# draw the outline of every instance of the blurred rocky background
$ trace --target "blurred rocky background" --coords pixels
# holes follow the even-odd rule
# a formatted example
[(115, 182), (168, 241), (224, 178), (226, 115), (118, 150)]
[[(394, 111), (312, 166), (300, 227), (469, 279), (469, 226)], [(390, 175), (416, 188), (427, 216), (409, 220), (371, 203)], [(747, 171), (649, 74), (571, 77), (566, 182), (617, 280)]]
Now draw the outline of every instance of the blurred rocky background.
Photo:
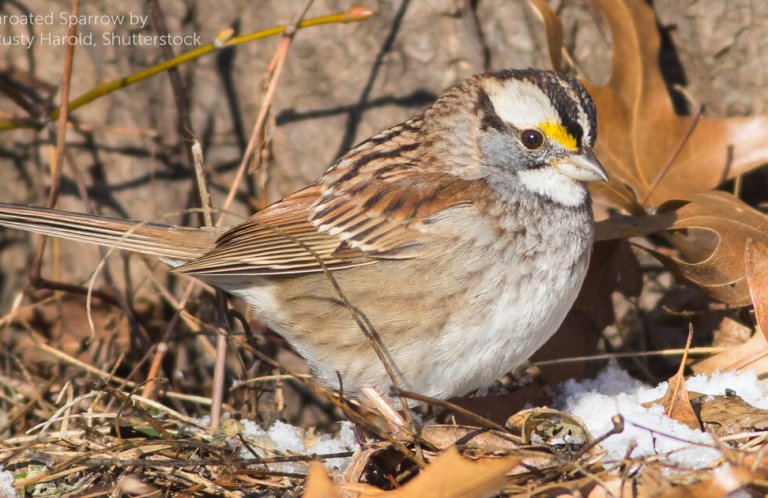
[[(329, 163), (361, 139), (419, 112), (445, 88), (475, 72), (513, 67), (546, 66), (546, 49), (542, 25), (526, 0), (470, 0), (362, 1), (356, 3), (376, 10), (376, 15), (363, 23), (325, 25), (299, 31), (288, 53), (285, 69), (278, 86), (266, 132), (270, 144), (266, 166), (250, 176), (232, 210), (243, 215), (313, 181)], [(166, 73), (108, 95), (74, 112), (68, 139), (72, 162), (79, 171), (97, 213), (179, 223), (198, 223), (196, 216), (170, 214), (198, 204), (192, 169), (183, 150), (172, 89)], [(706, 115), (727, 116), (766, 112), (768, 105), (768, 52), (765, 48), (768, 3), (751, 0), (661, 0), (653, 2), (664, 37), (663, 69), (682, 113), (692, 104), (704, 103)], [(189, 94), (193, 133), (203, 145), (215, 206), (221, 205), (243, 153), (263, 97), (263, 76), (279, 40), (278, 36), (220, 51), (185, 64), (179, 68)], [(242, 34), (293, 21), (305, 4), (304, 0), (223, 1), (163, 0), (161, 4), (171, 34), (198, 34), (205, 44), (229, 27)], [(90, 22), (80, 26), (81, 33), (93, 33), (95, 45), (76, 48), (71, 95), (75, 97), (101, 83), (131, 74), (164, 60), (158, 46), (108, 46), (100, 42), (105, 34), (154, 33), (150, 22), (144, 28), (126, 21), (117, 24)], [(50, 129), (4, 131), (0, 136), (0, 200), (44, 204), (49, 184)], [(551, 1), (565, 22), (565, 39), (577, 71), (599, 82), (608, 79), (611, 37), (591, 0)], [(57, 105), (65, 47), (38, 43), (29, 48), (7, 42), (0, 50), (0, 82), (5, 88), (16, 83), (35, 90), (35, 106)], [(57, 17), (71, 7), (69, 2), (20, 0), (0, 2), (0, 36), (67, 33)], [(0, 231), (0, 310), (8, 310), (14, 293), (25, 286), (31, 256), (25, 233)], [(60, 247), (61, 275), (74, 282), (86, 280), (101, 257), (95, 248), (62, 242)], [(80, 15), (149, 15), (146, 5), (139, 1), (96, 0), (82, 3)], [(60, 207), (73, 210), (85, 210), (70, 169), (64, 169)], [(307, 12), (307, 18), (347, 9), (355, 3), (336, 0), (316, 0)], [(8, 22), (10, 15), (53, 14), (56, 24), (31, 26)], [(0, 92), (1, 115), (27, 115), (5, 92)], [(176, 54), (195, 47), (173, 47)]]

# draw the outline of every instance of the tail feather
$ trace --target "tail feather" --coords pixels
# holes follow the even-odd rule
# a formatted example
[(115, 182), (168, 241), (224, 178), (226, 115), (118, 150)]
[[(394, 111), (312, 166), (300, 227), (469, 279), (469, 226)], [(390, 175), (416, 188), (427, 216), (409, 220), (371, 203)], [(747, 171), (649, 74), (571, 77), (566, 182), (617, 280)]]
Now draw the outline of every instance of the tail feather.
[(11, 203), (0, 203), (0, 225), (41, 234), (147, 254), (173, 261), (188, 261), (198, 258), (211, 249), (216, 238), (216, 229), (189, 228), (94, 215), (70, 212)]

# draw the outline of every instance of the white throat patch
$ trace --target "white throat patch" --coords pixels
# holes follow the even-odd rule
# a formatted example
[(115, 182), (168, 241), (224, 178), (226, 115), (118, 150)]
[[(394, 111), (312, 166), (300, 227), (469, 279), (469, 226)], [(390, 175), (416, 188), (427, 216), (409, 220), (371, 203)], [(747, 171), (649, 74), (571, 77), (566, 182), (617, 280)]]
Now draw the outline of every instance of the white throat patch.
[(561, 174), (550, 167), (545, 166), (540, 168), (519, 171), (518, 175), (521, 183), (532, 192), (547, 197), (553, 201), (562, 205), (570, 207), (576, 207), (582, 205), (586, 200), (588, 194), (586, 188), (577, 181)]

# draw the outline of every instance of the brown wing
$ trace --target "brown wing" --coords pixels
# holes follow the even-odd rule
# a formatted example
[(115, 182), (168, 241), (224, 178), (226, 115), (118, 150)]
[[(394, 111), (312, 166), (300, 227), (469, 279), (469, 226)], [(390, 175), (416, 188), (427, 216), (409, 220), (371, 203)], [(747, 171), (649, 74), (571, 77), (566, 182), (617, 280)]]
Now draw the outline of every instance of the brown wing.
[(381, 133), (360, 144), (328, 169), (320, 181), (322, 188), (321, 196), (313, 208), (310, 220), (320, 230), (337, 236), (352, 248), (363, 250), (372, 257), (403, 258), (414, 257), (419, 251), (420, 236), (431, 216), (445, 209), (472, 203), (485, 196), (481, 191), (487, 187), (484, 181), (465, 180), (445, 172), (446, 166), (433, 152), (439, 150), (421, 130), (423, 118), (417, 117)]
[(483, 196), (479, 189), (486, 189), (485, 182), (464, 180), (447, 173), (436, 172), (437, 164), (423, 152), (431, 148), (417, 141), (420, 122), (417, 118), (386, 131), (360, 144), (328, 169), (319, 182), (277, 202), (221, 236), (212, 250), (198, 259), (179, 267), (177, 271), (193, 274), (282, 275), (323, 271), (323, 267), (333, 270), (375, 263), (382, 259), (406, 259), (418, 256), (425, 241), (423, 233), (432, 216), (442, 210), (469, 203)]
[(270, 275), (293, 274), (322, 271), (322, 264), (329, 269), (347, 268), (375, 262), (360, 251), (340, 250), (340, 256), (334, 253), (340, 248), (340, 239), (317, 230), (308, 220), (311, 206), (317, 199), (320, 191), (319, 186), (313, 185), (293, 194), (257, 213), (248, 220), (231, 229), (218, 238), (213, 249), (197, 259), (177, 268), (178, 272), (201, 275)]

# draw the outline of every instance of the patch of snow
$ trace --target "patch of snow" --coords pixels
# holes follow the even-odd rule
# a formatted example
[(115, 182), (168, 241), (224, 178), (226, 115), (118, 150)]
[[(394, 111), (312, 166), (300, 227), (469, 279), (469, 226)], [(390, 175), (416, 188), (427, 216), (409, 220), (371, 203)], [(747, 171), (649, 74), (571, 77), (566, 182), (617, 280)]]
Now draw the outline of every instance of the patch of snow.
[[(339, 453), (356, 450), (359, 446), (355, 437), (352, 424), (348, 422), (342, 422), (339, 433), (335, 437), (327, 434), (321, 435), (317, 440), (311, 450), (317, 455)], [(327, 468), (343, 472), (351, 461), (351, 457), (346, 457), (342, 458), (334, 458), (325, 460), (325, 464)]]
[[(633, 441), (637, 445), (631, 455), (637, 457), (656, 455), (665, 455), (668, 462), (689, 468), (702, 468), (712, 463), (723, 455), (714, 447), (712, 437), (699, 430), (692, 429), (667, 417), (659, 405), (646, 409), (640, 404), (662, 398), (667, 389), (666, 381), (652, 388), (635, 379), (612, 362), (596, 378), (582, 381), (567, 381), (560, 386), (555, 404), (557, 408), (582, 420), (593, 437), (598, 437), (613, 429), (612, 417), (620, 413), (626, 421), (623, 433), (611, 436), (601, 443), (611, 460), (622, 460), (626, 455), (627, 449)], [(686, 380), (688, 390), (710, 395), (724, 395), (726, 388), (733, 390), (749, 404), (762, 408), (768, 408), (768, 400), (754, 372), (750, 371), (716, 373), (710, 376), (696, 375)]]
[(18, 496), (13, 486), (14, 481), (14, 477), (12, 472), (5, 470), (0, 465), (0, 498), (17, 498)]
[[(276, 456), (303, 455), (320, 455), (338, 453), (356, 450), (358, 446), (355, 440), (352, 424), (348, 422), (341, 422), (339, 433), (334, 436), (329, 434), (315, 435), (306, 429), (277, 421), (266, 431), (257, 424), (249, 420), (242, 420), (243, 429), (241, 434), (258, 456), (267, 458)], [(286, 462), (266, 464), (267, 468), (274, 471), (305, 474), (308, 469), (309, 461), (300, 462)], [(328, 469), (343, 472), (351, 461), (351, 457), (342, 457), (323, 460)], [(241, 448), (240, 456), (245, 459), (254, 459), (253, 454), (245, 448)]]

